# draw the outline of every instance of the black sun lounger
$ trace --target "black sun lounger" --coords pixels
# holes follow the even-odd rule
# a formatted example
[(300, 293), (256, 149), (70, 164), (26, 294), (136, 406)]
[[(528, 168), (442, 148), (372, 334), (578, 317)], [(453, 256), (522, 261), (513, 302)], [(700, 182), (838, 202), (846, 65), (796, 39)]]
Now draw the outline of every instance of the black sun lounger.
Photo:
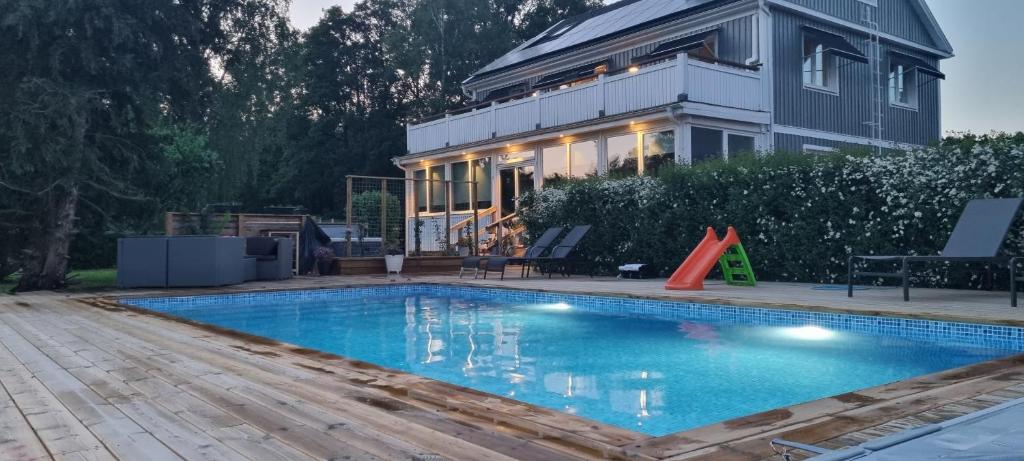
[[(561, 272), (564, 276), (568, 276), (569, 272), (569, 268), (570, 258), (584, 238), (591, 229), (592, 225), (580, 225), (572, 228), (558, 245), (553, 248), (549, 256), (529, 259), (524, 259), (523, 264), (527, 266), (532, 263), (536, 263), (541, 269), (547, 271), (549, 278), (552, 276), (556, 268), (561, 268)], [(525, 275), (529, 276), (529, 268), (527, 267)]]
[[(546, 230), (526, 251), (526, 257), (539, 257), (549, 250), (557, 237), (564, 231), (564, 227), (553, 227)], [(488, 272), (500, 272), (503, 279), (506, 266), (510, 263), (520, 260), (522, 258), (500, 257), (484, 257), (484, 277), (486, 280)], [(463, 266), (467, 265), (464, 260)], [(479, 257), (476, 263), (479, 264)]]
[[(979, 199), (970, 201), (962, 213), (940, 256), (851, 256), (848, 261), (848, 296), (852, 298), (854, 278), (862, 277), (898, 278), (902, 280), (904, 300), (909, 302), (909, 282), (912, 275), (910, 263), (941, 262), (972, 263), (985, 263), (991, 265), (1011, 265), (1011, 278), (1015, 278), (1010, 256), (1002, 255), (1001, 250), (1008, 231), (1015, 220), (1024, 199), (1018, 197), (1010, 199)], [(893, 272), (855, 271), (855, 265), (858, 261), (866, 263), (884, 262), (900, 264), (900, 270)]]

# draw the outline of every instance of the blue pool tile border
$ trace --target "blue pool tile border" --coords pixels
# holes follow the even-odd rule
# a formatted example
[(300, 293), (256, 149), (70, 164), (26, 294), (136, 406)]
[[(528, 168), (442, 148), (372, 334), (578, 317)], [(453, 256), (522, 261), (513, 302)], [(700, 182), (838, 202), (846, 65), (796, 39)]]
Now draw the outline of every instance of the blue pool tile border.
[(360, 287), (166, 297), (136, 298), (120, 298), (120, 303), (171, 314), (180, 309), (201, 306), (215, 306), (224, 302), (305, 300), (338, 297), (396, 296), (419, 295), (454, 297), (501, 297), (503, 301), (533, 303), (567, 303), (577, 311), (678, 320), (711, 321), (726, 323), (777, 326), (800, 326), (813, 325), (841, 331), (1009, 350), (1024, 351), (1024, 327), (839, 313), (736, 306), (645, 298), (630, 298), (496, 288), (430, 284), (403, 284)]

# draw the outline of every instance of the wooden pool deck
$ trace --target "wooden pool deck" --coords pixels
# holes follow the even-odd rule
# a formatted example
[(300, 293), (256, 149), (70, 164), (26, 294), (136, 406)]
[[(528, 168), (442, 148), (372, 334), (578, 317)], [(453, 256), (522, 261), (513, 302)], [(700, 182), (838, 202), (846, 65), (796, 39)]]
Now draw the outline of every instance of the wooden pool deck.
[[(0, 297), (0, 459), (404, 459), (429, 460), (578, 459), (775, 460), (766, 441), (779, 437), (838, 448), (925, 423), (940, 421), (1024, 395), (1024, 356), (989, 362), (784, 408), (657, 438), (368, 364), (254, 337), (187, 323), (124, 308), (108, 299), (116, 295), (158, 294), (135, 291), (97, 295), (42, 293)], [(914, 302), (903, 304), (898, 291), (886, 289), (858, 291), (852, 301), (841, 291), (814, 290), (809, 285), (763, 284), (755, 290), (712, 284), (702, 293), (669, 293), (661, 289), (661, 282), (606, 279), (461, 280), (442, 275), (416, 277), (402, 282), (453, 283), (624, 296), (668, 297), (710, 302), (962, 320), (1024, 325), (1024, 309), (1010, 309), (1007, 293), (913, 290)], [(393, 283), (383, 277), (336, 277), (252, 284), (221, 290), (174, 291), (168, 294), (290, 289)]]

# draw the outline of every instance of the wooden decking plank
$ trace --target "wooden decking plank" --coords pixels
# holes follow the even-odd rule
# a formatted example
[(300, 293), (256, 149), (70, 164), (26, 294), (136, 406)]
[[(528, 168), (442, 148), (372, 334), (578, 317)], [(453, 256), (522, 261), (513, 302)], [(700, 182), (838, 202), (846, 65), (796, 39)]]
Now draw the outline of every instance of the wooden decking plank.
[[(2, 316), (7, 326), (0, 327), (0, 331), (7, 330), (4, 339), (12, 353), (21, 360), (61, 403), (66, 408), (113, 453), (122, 458), (136, 459), (140, 457), (156, 460), (170, 460), (181, 459), (173, 451), (67, 371), (60, 367), (32, 344), (27, 337), (40, 334), (22, 320), (9, 315)], [(11, 327), (20, 329), (15, 332)]]
[[(209, 367), (195, 367), (191, 370), (194, 374), (188, 378), (188, 384), (179, 386), (179, 388), (208, 399), (215, 398), (214, 404), (223, 409), (228, 413), (241, 413), (263, 424), (264, 429), (281, 438), (297, 442), (297, 447), (317, 456), (328, 457), (354, 456), (363, 458), (382, 457), (412, 457), (413, 453), (401, 452), (386, 446), (373, 447), (371, 451), (378, 451), (376, 455), (363, 449), (370, 449), (372, 444), (360, 444), (358, 439), (341, 440), (346, 437), (336, 429), (344, 427), (338, 424), (335, 429), (329, 429), (334, 423), (327, 423), (322, 430), (289, 420), (278, 406), (271, 407), (263, 405), (257, 400), (241, 395), (235, 401), (225, 398), (226, 394), (216, 395), (218, 390), (214, 386), (206, 387), (200, 385), (204, 378), (226, 378), (231, 375), (217, 372)], [(92, 328), (90, 338), (85, 340), (99, 342), (102, 335)], [(126, 347), (121, 345), (118, 353), (121, 359), (132, 360), (130, 356), (124, 356)], [(81, 333), (87, 330), (79, 328), (67, 331)], [(158, 361), (167, 357), (161, 356)]]
[[(125, 414), (133, 416), (135, 420), (142, 423), (158, 439), (171, 446), (183, 456), (189, 459), (241, 459), (246, 458), (242, 453), (256, 454), (257, 459), (304, 459), (305, 455), (288, 447), (284, 447), (274, 443), (263, 443), (264, 433), (255, 436), (255, 430), (235, 427), (241, 425), (241, 421), (236, 419), (230, 420), (230, 426), (211, 427), (214, 432), (224, 429), (234, 429), (222, 432), (227, 439), (222, 443), (193, 426), (190, 421), (196, 418), (188, 418), (147, 402), (141, 402), (136, 397), (143, 394), (126, 382), (117, 380), (117, 375), (112, 373), (106, 383), (108, 389), (118, 388), (122, 391), (109, 397), (117, 399), (115, 406)], [(94, 367), (84, 367), (70, 370), (78, 373), (89, 369), (91, 377), (98, 378), (97, 372), (104, 373)], [(85, 338), (79, 337), (83, 350), (96, 347)], [(46, 320), (50, 326), (60, 326), (63, 320), (52, 318)], [(170, 396), (180, 400), (182, 396)], [(114, 385), (111, 380), (116, 381), (119, 385)], [(159, 353), (162, 358), (167, 353)], [(97, 336), (95, 329), (92, 336)], [(103, 357), (100, 353), (95, 357)], [(263, 447), (253, 445), (268, 445)], [(177, 389), (180, 394), (185, 393)]]
[[(426, 428), (417, 426), (392, 416), (390, 423), (382, 425), (378, 424), (373, 425), (381, 430), (375, 430), (369, 432), (375, 432), (380, 436), (385, 434), (382, 430), (390, 428), (394, 429), (396, 425), (406, 426), (417, 434), (424, 432)], [(433, 436), (426, 434), (421, 440), (428, 443), (430, 448), (434, 451), (453, 451), (453, 446), (450, 444), (438, 443), (444, 441), (443, 433), (435, 432)], [(372, 412), (361, 421), (363, 425), (368, 421), (376, 423), (377, 420), (386, 416), (377, 410), (371, 410), (367, 407), (368, 410), (360, 410)], [(449, 437), (450, 442), (457, 442), (454, 447), (460, 450), (455, 452), (464, 454), (467, 448), (479, 449), (463, 442), (454, 437)], [(316, 396), (322, 399), (326, 396), (334, 396), (341, 395), (356, 389), (355, 387), (340, 392), (336, 386), (330, 393), (322, 393)], [(289, 391), (294, 392), (296, 383), (290, 381), (279, 381), (279, 385)], [(364, 406), (364, 404), (353, 402), (355, 406), (345, 406), (346, 411), (343, 414), (349, 415), (356, 408)], [(220, 353), (227, 353), (232, 355), (236, 355), (240, 352), (235, 349), (228, 348), (221, 345), (216, 345), (223, 348)], [(488, 450), (480, 453), (475, 456), (488, 456), (492, 458), (498, 454)], [(251, 356), (245, 361), (248, 366), (250, 361), (262, 361), (263, 357)], [(558, 455), (555, 453), (551, 452), (549, 448), (544, 448), (543, 452), (550, 458)], [(528, 447), (521, 446), (521, 440), (516, 440), (515, 444), (518, 445), (518, 451), (524, 450)], [(281, 379), (276, 373), (272, 373), (267, 376), (279, 380)], [(264, 373), (269, 372), (262, 367), (257, 367), (259, 372)], [(217, 379), (223, 377), (210, 376), (211, 379)], [(318, 400), (318, 405), (323, 405), (324, 402)], [(516, 439), (509, 437), (504, 437), (511, 441)], [(250, 370), (249, 373), (255, 372), (258, 370)], [(304, 384), (312, 384), (312, 382), (304, 382)], [(469, 431), (466, 427), (462, 432)], [(213, 345), (206, 345), (207, 348)], [(366, 376), (360, 376), (366, 379)], [(365, 394), (365, 391), (359, 391)]]
[(0, 324), (0, 362), (7, 363), (17, 362), (17, 366), (6, 368), (0, 378), (13, 400), (17, 402), (26, 419), (40, 440), (51, 454), (57, 458), (76, 458), (92, 460), (110, 460), (114, 459), (105, 446), (38, 380), (18, 361), (8, 347), (9, 336), (13, 331)]
[(13, 364), (4, 364), (0, 363), (0, 459), (15, 460), (38, 460), (51, 459), (50, 455), (3, 384), (3, 376), (13, 369)]

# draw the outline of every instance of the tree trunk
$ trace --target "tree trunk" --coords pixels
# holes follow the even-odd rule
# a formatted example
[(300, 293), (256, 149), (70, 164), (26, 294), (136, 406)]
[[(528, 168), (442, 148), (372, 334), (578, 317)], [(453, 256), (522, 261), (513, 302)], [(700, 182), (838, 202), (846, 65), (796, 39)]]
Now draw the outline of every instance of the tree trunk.
[(31, 254), (23, 266), (23, 273), (15, 290), (20, 291), (50, 290), (63, 288), (66, 284), (70, 245), (73, 237), (79, 194), (78, 185), (73, 185), (58, 199), (49, 212), (45, 233), (31, 237)]

